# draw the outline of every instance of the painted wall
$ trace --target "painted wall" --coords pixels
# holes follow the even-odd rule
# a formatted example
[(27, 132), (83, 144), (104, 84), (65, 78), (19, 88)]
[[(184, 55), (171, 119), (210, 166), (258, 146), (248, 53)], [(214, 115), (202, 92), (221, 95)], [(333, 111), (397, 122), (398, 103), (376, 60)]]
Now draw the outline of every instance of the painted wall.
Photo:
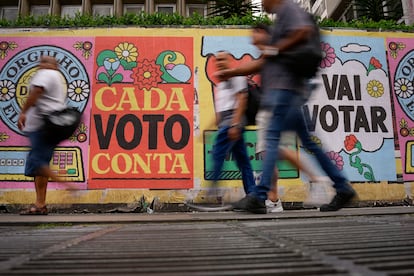
[[(109, 203), (134, 202), (143, 195), (167, 203), (179, 203), (185, 200), (203, 201), (205, 191), (211, 184), (211, 151), (215, 133), (213, 100), (217, 81), (214, 77), (214, 52), (227, 49), (233, 56), (234, 65), (259, 57), (258, 52), (250, 43), (248, 29), (176, 29), (121, 28), (117, 29), (51, 30), (10, 30), (0, 34), (0, 204), (29, 203), (34, 199), (32, 179), (23, 176), (25, 160), (29, 145), (27, 137), (17, 128), (18, 115), (28, 93), (27, 86), (41, 55), (55, 55), (61, 64), (62, 80), (68, 88), (68, 104), (83, 110), (82, 123), (71, 138), (58, 146), (50, 166), (59, 174), (67, 178), (69, 183), (49, 183), (48, 203)], [(413, 195), (414, 153), (414, 34), (333, 30), (323, 32), (323, 47), (325, 54), (320, 73), (313, 81), (318, 84), (304, 109), (314, 138), (325, 150), (336, 166), (346, 174), (359, 194), (359, 200), (400, 200)], [(286, 162), (280, 162), (280, 189), (283, 201), (300, 202), (306, 197), (306, 177)], [(236, 200), (242, 196), (241, 176), (230, 156), (225, 163), (220, 184), (228, 200)], [(246, 133), (247, 146), (256, 175), (260, 172), (261, 160), (255, 154), (256, 134), (253, 126)], [(299, 157), (318, 174), (322, 174), (310, 154), (301, 148), (298, 141), (291, 146), (297, 149)]]

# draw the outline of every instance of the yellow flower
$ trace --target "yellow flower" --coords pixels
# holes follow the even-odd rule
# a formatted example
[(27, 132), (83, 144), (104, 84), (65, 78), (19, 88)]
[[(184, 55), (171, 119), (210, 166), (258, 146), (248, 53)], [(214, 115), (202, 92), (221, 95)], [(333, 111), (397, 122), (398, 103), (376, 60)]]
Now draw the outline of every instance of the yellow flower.
[(372, 97), (377, 98), (381, 97), (384, 93), (384, 87), (382, 83), (376, 80), (370, 80), (366, 87), (368, 94)]
[(127, 61), (128, 62), (134, 62), (137, 60), (138, 52), (137, 48), (132, 44), (126, 42), (122, 42), (124, 43), (120, 43), (116, 48), (115, 46), (115, 52), (119, 59), (123, 59)]

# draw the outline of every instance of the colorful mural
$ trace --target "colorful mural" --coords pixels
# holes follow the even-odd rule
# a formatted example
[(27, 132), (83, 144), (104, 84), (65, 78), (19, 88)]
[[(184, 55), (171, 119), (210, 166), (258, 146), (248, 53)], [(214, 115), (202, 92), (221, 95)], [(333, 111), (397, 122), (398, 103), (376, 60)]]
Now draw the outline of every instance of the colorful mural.
[(414, 49), (413, 51), (414, 39), (388, 37), (386, 41), (388, 57), (388, 62), (391, 73), (390, 79), (392, 96), (394, 103), (396, 134), (401, 155), (404, 181), (410, 181), (414, 180), (414, 159), (413, 155), (414, 149), (414, 122), (414, 109), (413, 105), (414, 95)]
[[(195, 190), (210, 186), (211, 180), (211, 155), (216, 127), (211, 124), (214, 120), (214, 97), (217, 81), (214, 77), (214, 53), (224, 49), (231, 53), (234, 66), (259, 57), (259, 52), (250, 43), (249, 30), (185, 29), (133, 29), (95, 30), (49, 31), (23, 34), (18, 31), (0, 34), (0, 189), (18, 190), (33, 188), (32, 179), (23, 175), (25, 160), (29, 147), (28, 139), (17, 127), (17, 118), (28, 93), (28, 85), (41, 55), (52, 55), (59, 60), (63, 81), (67, 87), (67, 103), (83, 111), (82, 123), (70, 139), (58, 146), (50, 166), (60, 175), (67, 177), (72, 188), (79, 190), (133, 189)], [(414, 54), (413, 50), (414, 34), (372, 33), (334, 31), (323, 33), (323, 48), (325, 57), (321, 64), (319, 74), (311, 82), (314, 87), (303, 110), (314, 139), (322, 146), (332, 161), (355, 184), (395, 183), (401, 173), (405, 182), (414, 180), (414, 114), (413, 110)], [(240, 187), (241, 176), (230, 155), (226, 160), (220, 182), (223, 187)], [(281, 183), (304, 183), (307, 179), (287, 162), (279, 163)], [(249, 127), (245, 133), (248, 150), (255, 172), (259, 174), (262, 160), (255, 154), (256, 138), (255, 127)], [(322, 174), (312, 157), (298, 142), (291, 147), (298, 151), (298, 156), (318, 173)], [(48, 188), (67, 189), (67, 183), (51, 183)], [(259, 83), (260, 77), (248, 76)], [(398, 171), (401, 154), (402, 172)]]
[(193, 184), (193, 140), (192, 136), (193, 120), (193, 80), (192, 76), (193, 60), (193, 39), (176, 37), (172, 40), (161, 37), (142, 37), (136, 38), (98, 37), (95, 41), (96, 60), (94, 70), (94, 97), (92, 106), (91, 123), (90, 161), (89, 168), (90, 175), (89, 188), (190, 188)]

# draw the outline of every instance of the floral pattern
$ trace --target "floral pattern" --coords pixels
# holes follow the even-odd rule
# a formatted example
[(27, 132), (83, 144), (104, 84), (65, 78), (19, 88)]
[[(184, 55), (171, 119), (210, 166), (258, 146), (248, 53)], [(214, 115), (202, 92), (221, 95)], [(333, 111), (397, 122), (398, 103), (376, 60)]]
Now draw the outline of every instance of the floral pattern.
[(382, 67), (382, 65), (379, 60), (378, 61), (375, 57), (371, 57), (369, 65), (367, 71), (367, 77), (372, 70), (381, 69)]
[(1, 80), (0, 83), (0, 101), (8, 101), (14, 97), (16, 90), (15, 84), (11, 81), (9, 80)]
[(0, 142), (4, 142), (8, 140), (10, 137), (6, 132), (0, 132)]
[(69, 139), (72, 142), (78, 142), (82, 143), (87, 141), (87, 126), (84, 124), (86, 123), (81, 122), (77, 129), (75, 131)]
[(390, 42), (388, 46), (388, 48), (390, 51), (390, 55), (395, 59), (396, 59), (398, 55), (397, 56), (398, 51), (404, 49), (406, 45), (400, 42)]
[(88, 98), (90, 91), (89, 84), (83, 80), (76, 80), (69, 84), (68, 89), (68, 97), (72, 100), (76, 102), (80, 102), (83, 101)]
[(362, 152), (362, 145), (355, 135), (351, 134), (352, 135), (347, 135), (345, 139), (344, 144), (346, 150), (349, 154), (349, 160), (351, 167), (353, 167), (357, 169), (359, 174), (363, 175), (364, 178), (369, 181), (376, 181), (375, 178), (372, 168), (369, 164), (364, 163), (363, 164), (361, 159), (358, 155)]
[(382, 83), (380, 81), (376, 80), (372, 80), (370, 81), (369, 81), (366, 88), (368, 93), (371, 97), (378, 98), (384, 95), (384, 87)]
[(161, 76), (161, 71), (159, 65), (156, 65), (154, 61), (150, 61), (146, 59), (145, 59), (141, 62), (140, 62), (138, 66), (133, 70), (134, 72), (133, 76), (135, 80), (135, 84), (137, 85), (139, 89), (145, 89), (149, 90), (153, 87), (155, 87), (162, 81)]
[(128, 62), (135, 62), (137, 59), (138, 55), (138, 51), (134, 44), (131, 44), (127, 42), (122, 42), (124, 43), (120, 43), (116, 48), (115, 46), (115, 52), (118, 58), (121, 59), (125, 60)]
[(414, 136), (414, 128), (409, 127), (408, 122), (403, 118), (402, 118), (399, 123), (400, 130), (400, 134), (402, 137), (413, 136)]
[(406, 99), (411, 97), (412, 96), (414, 92), (413, 83), (407, 79), (405, 78), (400, 78), (396, 80), (394, 84), (394, 88), (396, 95), (400, 98)]
[(5, 58), (7, 55), (8, 51), (13, 50), (19, 46), (14, 42), (1, 41), (0, 44), (0, 59), (5, 59)]
[(327, 155), (329, 159), (331, 159), (334, 164), (339, 170), (343, 170), (344, 162), (342, 157), (339, 153), (334, 151), (329, 151), (331, 152), (327, 152)]
[(335, 49), (328, 43), (326, 43), (322, 42), (321, 45), (323, 56), (323, 58), (320, 65), (321, 68), (327, 68), (333, 66), (331, 65), (335, 63), (336, 54), (335, 53)]
[(85, 42), (79, 41), (72, 46), (77, 50), (80, 51), (82, 51), (82, 56), (84, 56), (86, 60), (87, 59), (91, 56), (92, 50), (93, 45), (92, 42), (88, 41), (83, 41)]

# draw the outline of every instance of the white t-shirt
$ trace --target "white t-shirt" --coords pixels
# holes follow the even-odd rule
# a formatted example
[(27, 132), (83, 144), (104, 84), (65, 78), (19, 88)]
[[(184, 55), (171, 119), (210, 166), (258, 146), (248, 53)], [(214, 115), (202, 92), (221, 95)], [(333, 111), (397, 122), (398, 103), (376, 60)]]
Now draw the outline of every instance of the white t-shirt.
[(38, 130), (43, 126), (43, 122), (42, 115), (50, 113), (57, 110), (63, 110), (66, 106), (65, 102), (66, 98), (66, 88), (63, 81), (62, 76), (60, 72), (56, 70), (46, 69), (39, 69), (33, 77), (30, 82), (30, 87), (35, 86), (43, 87), (44, 92), (37, 101), (35, 105), (30, 108), (27, 112), (27, 117), (25, 126), (24, 131), (30, 132)]
[(247, 89), (247, 81), (245, 77), (241, 76), (237, 76), (229, 79), (229, 80), (218, 83), (217, 89), (215, 97), (215, 106), (216, 112), (220, 112), (230, 110), (237, 108), (236, 94)]

